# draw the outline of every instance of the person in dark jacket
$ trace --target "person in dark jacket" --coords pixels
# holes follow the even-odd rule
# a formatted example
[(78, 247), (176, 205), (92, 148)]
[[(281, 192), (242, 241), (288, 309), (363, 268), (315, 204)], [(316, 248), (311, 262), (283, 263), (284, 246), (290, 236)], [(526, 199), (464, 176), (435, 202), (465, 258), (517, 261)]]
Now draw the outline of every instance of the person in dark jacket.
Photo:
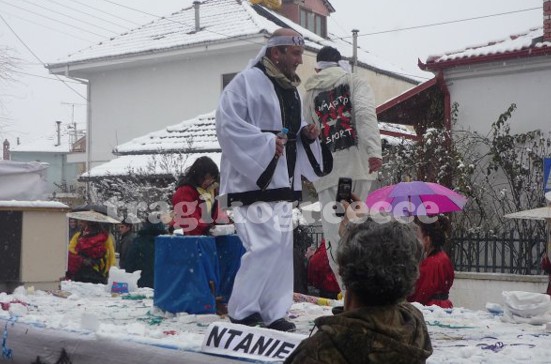
[(368, 220), (362, 223), (348, 223), (348, 229), (341, 239), (337, 253), (337, 263), (345, 287), (344, 312), (331, 316), (320, 317), (315, 320), (316, 332), (300, 344), (284, 363), (328, 363), (332, 364), (347, 363), (424, 363), (432, 353), (432, 347), (423, 315), (419, 310), (404, 300), (412, 290), (419, 273), (418, 266), (422, 248), (413, 228), (400, 222), (394, 221), (382, 224)]
[(313, 240), (311, 236), (308, 232), (305, 226), (297, 222), (297, 226), (293, 230), (293, 264), (294, 278), (293, 291), (299, 293), (308, 294), (308, 277), (307, 264), (305, 255), (308, 248), (314, 244)]
[(116, 250), (119, 254), (119, 266), (121, 269), (125, 269), (125, 266), (129, 249), (133, 241), (137, 237), (133, 230), (133, 224), (125, 222), (117, 225), (119, 236), (117, 240), (116, 246)]
[(155, 237), (159, 235), (166, 234), (167, 232), (163, 223), (153, 223), (146, 221), (141, 229), (138, 231), (137, 236), (134, 240), (129, 249), (127, 257), (125, 271), (131, 273), (138, 270), (141, 270), (141, 276), (137, 283), (138, 283), (138, 287), (147, 287), (154, 288), (154, 273), (155, 251)]

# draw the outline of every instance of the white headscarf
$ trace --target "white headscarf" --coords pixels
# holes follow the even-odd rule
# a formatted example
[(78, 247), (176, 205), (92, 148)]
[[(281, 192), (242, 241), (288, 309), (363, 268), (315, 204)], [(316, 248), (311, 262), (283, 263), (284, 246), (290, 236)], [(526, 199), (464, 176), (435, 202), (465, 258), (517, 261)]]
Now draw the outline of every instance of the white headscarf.
[(342, 68), (345, 72), (350, 73), (351, 73), (351, 67), (348, 61), (344, 60), (341, 60), (337, 62), (325, 61), (321, 61), (317, 62), (315, 68), (321, 70), (332, 67), (338, 67)]
[(272, 47), (279, 46), (304, 46), (304, 38), (299, 35), (294, 36), (274, 36), (268, 39), (268, 41), (266, 45), (262, 47), (256, 57), (250, 60), (246, 68), (246, 69), (254, 67), (265, 55), (267, 49)]

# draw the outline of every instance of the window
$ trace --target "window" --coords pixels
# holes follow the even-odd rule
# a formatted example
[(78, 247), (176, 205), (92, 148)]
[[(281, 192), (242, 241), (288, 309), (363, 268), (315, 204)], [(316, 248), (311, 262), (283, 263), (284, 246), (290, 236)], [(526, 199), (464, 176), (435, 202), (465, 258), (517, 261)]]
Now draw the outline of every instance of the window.
[(326, 31), (326, 17), (315, 13), (307, 9), (301, 8), (300, 11), (300, 25), (309, 30), (325, 38), (327, 34)]
[(224, 89), (229, 83), (237, 74), (238, 73), (231, 73), (227, 74), (223, 74), (222, 77), (222, 89)]
[[(317, 16), (314, 18), (315, 24), (315, 29), (321, 30), (322, 28), (322, 18), (321, 16)], [(322, 31), (318, 31), (317, 34), (321, 35)]]
[(307, 11), (303, 9), (300, 9), (300, 25), (306, 28), (307, 20)]

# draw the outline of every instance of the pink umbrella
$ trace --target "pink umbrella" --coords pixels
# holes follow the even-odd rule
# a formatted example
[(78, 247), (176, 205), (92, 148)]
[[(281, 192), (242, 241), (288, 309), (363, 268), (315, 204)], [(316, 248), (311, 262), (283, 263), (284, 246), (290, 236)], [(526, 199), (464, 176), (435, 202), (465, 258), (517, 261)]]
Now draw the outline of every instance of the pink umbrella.
[(382, 212), (391, 213), (395, 216), (423, 216), (462, 210), (467, 200), (465, 197), (439, 184), (435, 183), (419, 181), (412, 181), (410, 182), (403, 182), (378, 189), (369, 194), (366, 201), (367, 206), (371, 209), (372, 213), (378, 213)]

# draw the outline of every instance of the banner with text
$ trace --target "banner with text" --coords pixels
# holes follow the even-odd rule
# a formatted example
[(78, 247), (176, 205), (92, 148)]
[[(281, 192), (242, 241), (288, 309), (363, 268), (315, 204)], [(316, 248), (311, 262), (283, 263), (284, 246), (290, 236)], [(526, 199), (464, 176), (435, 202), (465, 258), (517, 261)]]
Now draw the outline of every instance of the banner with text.
[(265, 361), (281, 361), (288, 357), (301, 341), (307, 337), (306, 335), (277, 331), (258, 327), (253, 327), (223, 322), (215, 322), (210, 325), (204, 337), (201, 350), (206, 353), (242, 358)]

